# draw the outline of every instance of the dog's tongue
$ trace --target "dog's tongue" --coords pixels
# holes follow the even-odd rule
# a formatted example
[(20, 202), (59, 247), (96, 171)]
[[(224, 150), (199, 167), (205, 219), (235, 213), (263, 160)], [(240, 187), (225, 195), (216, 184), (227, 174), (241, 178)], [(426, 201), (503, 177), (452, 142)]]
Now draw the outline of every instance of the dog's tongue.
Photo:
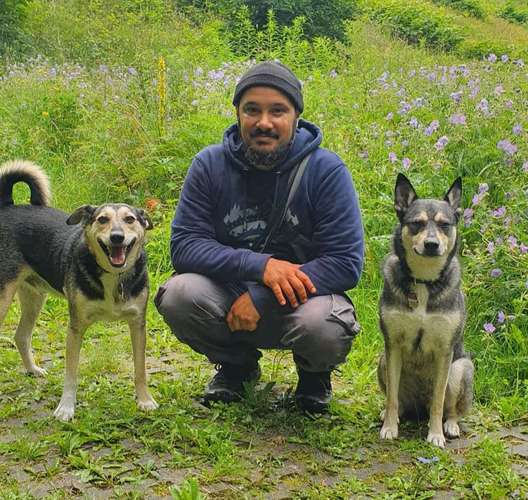
[(111, 247), (110, 254), (110, 260), (112, 264), (118, 266), (124, 264), (126, 256), (125, 253), (125, 247), (123, 246), (121, 247)]

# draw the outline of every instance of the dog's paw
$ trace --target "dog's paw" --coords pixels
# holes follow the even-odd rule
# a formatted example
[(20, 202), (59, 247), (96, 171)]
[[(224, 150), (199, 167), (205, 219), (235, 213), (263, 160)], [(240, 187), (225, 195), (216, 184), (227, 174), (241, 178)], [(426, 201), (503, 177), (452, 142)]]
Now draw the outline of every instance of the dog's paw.
[(149, 411), (157, 409), (160, 405), (151, 397), (148, 398), (140, 400), (138, 400), (137, 403), (138, 408), (143, 411)]
[(40, 377), (44, 377), (47, 375), (47, 371), (43, 368), (39, 367), (35, 365), (36, 366), (34, 366), (27, 370), (27, 374), (31, 376)]
[(446, 420), (446, 421), (443, 426), (445, 435), (450, 438), (456, 438), (460, 437), (460, 429), (458, 424), (456, 420), (454, 419), (449, 419), (451, 420)]
[(383, 426), (380, 432), (380, 438), (384, 440), (392, 440), (397, 438), (398, 436), (398, 427), (396, 426), (383, 425)]
[(435, 433), (430, 431), (427, 437), (427, 441), (433, 445), (442, 448), (446, 447), (445, 446), (446, 441), (444, 436), (442, 432), (438, 433)]
[(61, 401), (57, 407), (54, 412), (54, 416), (59, 420), (65, 422), (69, 421), (73, 419), (75, 409), (73, 404), (64, 403)]

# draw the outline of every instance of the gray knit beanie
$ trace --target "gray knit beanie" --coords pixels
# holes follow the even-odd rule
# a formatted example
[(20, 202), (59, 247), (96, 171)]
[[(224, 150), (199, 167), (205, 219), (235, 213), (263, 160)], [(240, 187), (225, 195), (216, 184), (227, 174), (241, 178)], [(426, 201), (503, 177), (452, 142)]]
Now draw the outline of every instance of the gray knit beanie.
[(290, 69), (281, 63), (273, 61), (265, 61), (250, 68), (241, 78), (236, 86), (233, 99), (233, 105), (238, 106), (244, 92), (249, 88), (255, 86), (267, 86), (275, 88), (285, 94), (291, 101), (298, 112), (302, 113), (304, 107), (301, 83)]

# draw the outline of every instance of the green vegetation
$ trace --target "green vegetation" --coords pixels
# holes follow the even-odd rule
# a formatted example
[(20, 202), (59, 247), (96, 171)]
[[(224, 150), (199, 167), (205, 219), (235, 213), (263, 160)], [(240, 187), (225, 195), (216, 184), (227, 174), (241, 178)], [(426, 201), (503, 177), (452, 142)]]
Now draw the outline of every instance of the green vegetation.
[[(366, 268), (360, 286), (351, 292), (363, 328), (348, 359), (335, 378), (336, 399), (330, 416), (311, 420), (292, 410), (290, 394), (297, 377), (289, 354), (268, 351), (263, 358), (264, 378), (243, 404), (206, 410), (196, 401), (212, 371), (207, 362), (174, 339), (152, 306), (148, 312), (150, 384), (161, 408), (153, 414), (138, 413), (133, 402), (131, 350), (125, 325), (98, 324), (87, 333), (80, 371), (79, 404), (75, 423), (61, 424), (50, 418), (61, 392), (67, 308), (63, 300), (50, 296), (35, 331), (35, 355), (50, 373), (43, 381), (23, 376), (20, 358), (11, 341), (20, 312), (14, 306), (0, 332), (0, 481), (3, 498), (29, 498), (30, 485), (48, 485), (49, 498), (103, 494), (129, 498), (170, 495), (176, 498), (265, 498), (282, 491), (294, 498), (347, 498), (364, 495), (386, 498), (423, 498), (451, 493), (472, 498), (499, 498), (528, 495), (522, 457), (509, 453), (516, 443), (502, 428), (525, 426), (528, 413), (528, 281), (528, 191), (527, 111), (526, 28), (497, 17), (505, 2), (486, 3), (486, 17), (479, 19), (431, 2), (358, 2), (364, 16), (346, 21), (337, 41), (330, 32), (311, 31), (308, 16), (290, 21), (278, 8), (257, 25), (249, 2), (226, 21), (212, 3), (129, 0), (29, 0), (25, 3), (6, 2), (9, 23), (2, 25), (2, 58), (0, 64), (0, 161), (23, 157), (41, 164), (51, 177), (55, 206), (69, 211), (81, 204), (117, 200), (148, 207), (155, 224), (148, 246), (152, 293), (171, 272), (168, 250), (169, 225), (189, 163), (198, 150), (221, 139), (223, 130), (236, 119), (230, 102), (235, 82), (250, 64), (248, 58), (279, 58), (295, 70), (304, 83), (306, 117), (323, 128), (325, 146), (339, 153), (351, 170), (361, 201), (367, 238)], [(426, 425), (402, 425), (402, 438), (394, 443), (378, 443), (378, 416), (384, 402), (375, 381), (375, 366), (383, 342), (377, 326), (377, 302), (381, 286), (379, 263), (388, 250), (395, 219), (392, 198), (394, 178), (403, 170), (423, 196), (440, 196), (457, 175), (463, 175), (465, 214), (460, 226), (468, 315), (465, 342), (476, 364), (476, 400), (461, 449), (440, 451), (425, 444)], [(16, 193), (19, 203), (28, 198), (22, 186)]]

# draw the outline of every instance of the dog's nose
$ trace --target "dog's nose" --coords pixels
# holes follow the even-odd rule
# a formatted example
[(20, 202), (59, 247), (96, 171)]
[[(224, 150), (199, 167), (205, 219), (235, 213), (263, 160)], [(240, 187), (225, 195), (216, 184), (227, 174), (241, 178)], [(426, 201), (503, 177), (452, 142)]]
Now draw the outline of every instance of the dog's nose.
[(425, 240), (424, 245), (425, 249), (429, 254), (429, 252), (433, 253), (437, 251), (439, 247), (439, 242), (436, 240)]
[(123, 232), (119, 232), (115, 231), (110, 233), (110, 239), (111, 243), (115, 244), (119, 244), (123, 243), (125, 237)]

